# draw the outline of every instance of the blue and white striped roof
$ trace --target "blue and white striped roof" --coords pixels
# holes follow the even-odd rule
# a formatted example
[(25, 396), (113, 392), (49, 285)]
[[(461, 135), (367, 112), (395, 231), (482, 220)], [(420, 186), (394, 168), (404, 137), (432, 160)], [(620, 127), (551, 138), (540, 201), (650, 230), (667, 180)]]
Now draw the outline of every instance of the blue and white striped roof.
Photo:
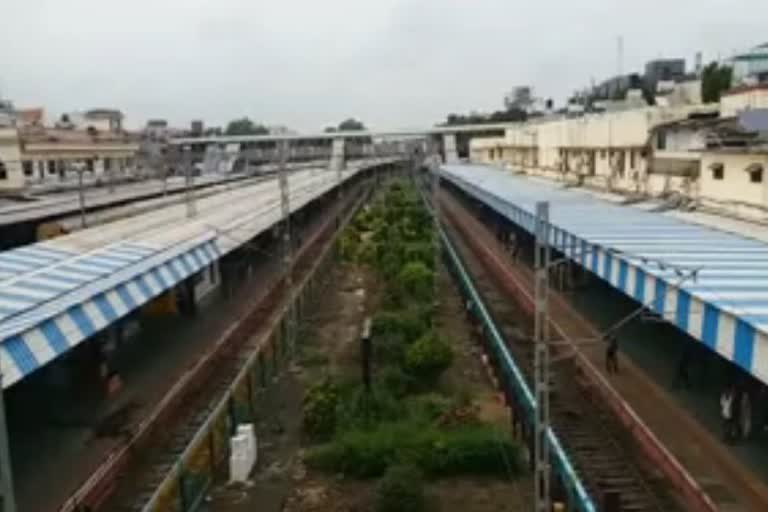
[[(133, 243), (117, 243), (80, 255), (49, 247), (45, 243), (0, 253), (0, 314), (0, 365), (3, 375), (3, 386), (8, 387), (102, 329), (203, 268), (219, 257), (220, 253), (214, 239), (209, 237), (165, 250)], [(14, 262), (13, 267), (5, 262)]]
[[(12, 385), (53, 359), (189, 276), (199, 271), (223, 255), (270, 228), (282, 218), (277, 180), (260, 180), (197, 199), (197, 216), (189, 219), (184, 204), (176, 204), (81, 231), (46, 242), (0, 253), (0, 369), (4, 388)], [(289, 175), (291, 211), (295, 211), (335, 187), (338, 182), (338, 174), (307, 169)], [(343, 170), (342, 179), (347, 180), (367, 165), (362, 163)]]
[[(511, 174), (493, 167), (478, 165), (446, 165), (441, 168), (443, 176), (529, 231), (533, 231), (535, 202), (550, 201), (551, 244), (630, 297), (644, 304), (727, 359), (740, 366), (764, 382), (768, 383), (768, 243), (717, 230), (664, 215), (602, 201), (585, 192)], [(696, 279), (682, 280), (692, 269), (697, 269)]]

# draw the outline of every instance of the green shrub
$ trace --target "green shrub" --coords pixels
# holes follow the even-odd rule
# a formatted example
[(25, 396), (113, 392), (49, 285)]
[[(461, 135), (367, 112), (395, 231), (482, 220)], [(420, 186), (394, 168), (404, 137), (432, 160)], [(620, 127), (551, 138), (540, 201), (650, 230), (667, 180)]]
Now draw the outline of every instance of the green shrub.
[(377, 363), (403, 365), (406, 349), (411, 343), (423, 335), (428, 329), (431, 316), (431, 309), (424, 307), (415, 307), (407, 309), (385, 310), (377, 312), (372, 319), (372, 332), (374, 359)]
[(414, 387), (414, 379), (399, 367), (392, 365), (385, 367), (378, 372), (375, 385), (379, 388), (383, 388), (395, 398), (401, 398), (408, 394)]
[(434, 296), (434, 272), (424, 263), (420, 261), (408, 261), (402, 268), (398, 274), (396, 280), (393, 284), (395, 290), (400, 293), (409, 300), (423, 303), (432, 301)]
[(451, 364), (453, 360), (453, 352), (451, 348), (448, 344), (441, 340), (433, 333), (429, 333), (422, 336), (407, 348), (405, 352), (405, 370), (424, 384), (433, 384), (438, 380), (440, 376)]
[(440, 418), (455, 406), (455, 402), (449, 397), (436, 393), (427, 393), (409, 397), (406, 402), (409, 417), (418, 421), (423, 421), (427, 423), (431, 423)]
[(342, 261), (351, 262), (356, 261), (359, 242), (356, 232), (348, 229), (339, 237), (338, 248), (339, 255)]
[(303, 404), (303, 429), (310, 438), (317, 441), (329, 439), (334, 433), (336, 429), (337, 410), (340, 396), (338, 386), (330, 379), (326, 379), (311, 387), (306, 393)]
[(311, 449), (307, 455), (307, 463), (314, 468), (358, 478), (368, 478), (380, 476), (389, 466), (397, 464), (413, 464), (430, 476), (477, 475), (514, 476), (520, 474), (524, 466), (519, 446), (513, 443), (509, 436), (492, 427), (480, 425), (472, 425), (443, 429), (422, 421), (407, 421), (405, 422), (383, 423), (370, 430), (352, 430), (338, 434), (333, 442)]
[(345, 394), (337, 411), (337, 424), (346, 430), (369, 427), (384, 421), (393, 421), (403, 416), (404, 406), (383, 387), (375, 387), (370, 393), (366, 392), (362, 386), (357, 386), (352, 390)]
[(423, 478), (418, 468), (408, 465), (400, 465), (389, 468), (377, 486), (375, 498), (375, 512), (421, 512), (426, 509)]

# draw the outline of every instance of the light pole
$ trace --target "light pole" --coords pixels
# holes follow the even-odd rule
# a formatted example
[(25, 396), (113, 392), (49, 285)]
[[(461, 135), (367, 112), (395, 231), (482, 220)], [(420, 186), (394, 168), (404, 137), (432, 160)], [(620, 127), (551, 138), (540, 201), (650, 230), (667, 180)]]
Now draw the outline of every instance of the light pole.
[(184, 166), (185, 178), (185, 198), (187, 214), (187, 218), (190, 219), (196, 216), (196, 208), (195, 199), (192, 187), (193, 183), (192, 161), (191, 148), (189, 145), (185, 145), (182, 149), (182, 165)]
[(81, 221), (81, 228), (87, 227), (86, 216), (85, 193), (84, 188), (83, 177), (85, 166), (84, 162), (75, 162), (72, 166), (76, 172), (78, 181), (78, 196), (80, 213)]
[(286, 315), (286, 334), (289, 349), (293, 354), (297, 320), (297, 311), (293, 299), (293, 252), (290, 221), (290, 192), (287, 169), (287, 161), (289, 149), (289, 140), (277, 141), (276, 154), (278, 161), (278, 182), (280, 190), (281, 210), (283, 225), (282, 233), (283, 249), (283, 263), (286, 283), (287, 295), (289, 299)]
[(4, 398), (4, 391), (2, 381), (2, 374), (0, 369), (0, 481), (0, 492), (2, 493), (0, 505), (1, 512), (16, 512), (16, 505), (10, 452)]
[(535, 232), (535, 300), (534, 335), (534, 379), (536, 403), (536, 412), (534, 426), (534, 448), (535, 508), (536, 512), (551, 512), (549, 441), (547, 437), (550, 425), (550, 412), (549, 329), (548, 297), (550, 256), (549, 235), (549, 202), (537, 202), (536, 207)]

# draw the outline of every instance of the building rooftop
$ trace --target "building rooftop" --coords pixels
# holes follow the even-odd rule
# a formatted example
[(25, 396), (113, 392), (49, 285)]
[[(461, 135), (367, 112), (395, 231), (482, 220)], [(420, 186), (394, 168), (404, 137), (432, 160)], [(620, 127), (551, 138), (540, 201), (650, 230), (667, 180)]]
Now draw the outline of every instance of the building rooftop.
[(19, 134), (22, 142), (27, 144), (42, 143), (79, 144), (85, 144), (106, 142), (119, 143), (138, 143), (138, 136), (128, 132), (95, 131), (55, 128), (31, 127), (27, 127), (19, 129)]

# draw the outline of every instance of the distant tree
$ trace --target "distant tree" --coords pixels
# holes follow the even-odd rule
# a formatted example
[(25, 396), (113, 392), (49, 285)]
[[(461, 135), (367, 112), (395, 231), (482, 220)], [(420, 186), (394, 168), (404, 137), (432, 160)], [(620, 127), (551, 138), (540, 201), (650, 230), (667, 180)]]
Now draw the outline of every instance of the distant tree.
[(732, 68), (729, 66), (721, 65), (713, 61), (704, 68), (702, 72), (702, 82), (701, 89), (702, 99), (705, 103), (714, 102), (718, 102), (723, 92), (727, 91), (731, 87), (732, 75)]
[(337, 131), (337, 128), (333, 126), (328, 126), (324, 128), (324, 132), (327, 133), (333, 133)]
[(545, 107), (547, 111), (549, 111), (553, 110), (554, 106), (554, 101), (552, 98), (548, 98), (545, 102)]
[(233, 120), (229, 122), (225, 131), (225, 135), (264, 135), (269, 134), (269, 130), (262, 125), (256, 124), (247, 117)]
[(465, 115), (452, 113), (447, 116), (443, 126), (452, 126), (470, 124), (484, 124), (493, 123), (516, 122), (525, 121), (528, 117), (526, 112), (518, 108), (514, 108), (509, 110), (500, 110), (487, 115), (476, 113), (472, 113)]
[(365, 125), (361, 122), (353, 118), (348, 118), (340, 123), (338, 127), (338, 131), (362, 131), (366, 130)]

